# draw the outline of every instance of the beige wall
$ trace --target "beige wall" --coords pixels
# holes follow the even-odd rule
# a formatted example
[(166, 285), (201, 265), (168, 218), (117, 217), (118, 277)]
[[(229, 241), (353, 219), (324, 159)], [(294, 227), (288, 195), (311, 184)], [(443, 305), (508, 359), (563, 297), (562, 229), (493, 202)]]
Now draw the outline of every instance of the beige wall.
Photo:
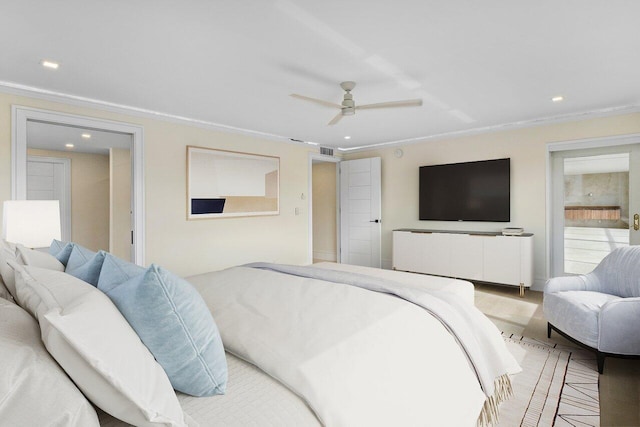
[(109, 235), (109, 252), (122, 259), (131, 260), (131, 166), (131, 154), (129, 149), (122, 149), (110, 148), (109, 152), (110, 182), (110, 212), (109, 216), (110, 220)]
[[(308, 259), (308, 215), (295, 215), (295, 208), (306, 209), (308, 184), (308, 147), (263, 139), (245, 135), (211, 130), (192, 126), (62, 104), (15, 95), (0, 93), (0, 201), (11, 198), (10, 184), (11, 104), (20, 105), (131, 123), (143, 126), (145, 147), (144, 154), (146, 249), (146, 264), (157, 263), (183, 276), (214, 270), (253, 261), (271, 261), (296, 264), (306, 263)], [(191, 145), (275, 156), (280, 157), (280, 215), (255, 217), (186, 221), (186, 148)]]
[(313, 194), (312, 201), (313, 223), (313, 257), (316, 260), (331, 261), (337, 261), (337, 256), (336, 249), (337, 241), (336, 218), (336, 170), (337, 164), (331, 162), (313, 163), (312, 170), (312, 188)]
[[(521, 226), (528, 232), (534, 233), (534, 268), (535, 288), (540, 289), (547, 277), (546, 230), (546, 145), (551, 142), (575, 140), (588, 138), (640, 133), (640, 113), (611, 117), (490, 133), (463, 137), (430, 141), (403, 146), (404, 154), (400, 159), (394, 156), (395, 147), (391, 147), (355, 153), (346, 156), (346, 160), (377, 156), (382, 157), (382, 250), (383, 266), (390, 267), (392, 255), (392, 230), (399, 228), (422, 228), (491, 231), (498, 231), (507, 226)], [(511, 157), (511, 223), (501, 223), (418, 221), (418, 168), (423, 165), (492, 159)]]
[(109, 249), (109, 156), (105, 155), (56, 151), (35, 149), (28, 149), (28, 155), (64, 158), (71, 158), (71, 236), (72, 240), (94, 251)]

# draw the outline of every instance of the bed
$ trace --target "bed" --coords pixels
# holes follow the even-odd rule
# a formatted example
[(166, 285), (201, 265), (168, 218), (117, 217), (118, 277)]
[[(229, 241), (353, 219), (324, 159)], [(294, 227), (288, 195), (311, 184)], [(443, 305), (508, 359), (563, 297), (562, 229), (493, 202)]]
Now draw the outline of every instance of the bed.
[[(280, 426), (423, 425), (491, 425), (497, 420), (499, 403), (510, 396), (509, 377), (520, 369), (505, 347), (499, 332), (473, 305), (473, 285), (466, 281), (331, 263), (321, 263), (306, 267), (258, 263), (193, 276), (186, 278), (213, 317), (224, 350), (226, 387), (223, 394), (197, 397), (176, 391), (174, 397), (165, 395), (164, 400), (176, 399), (184, 417), (175, 422), (156, 416), (158, 411), (140, 410), (140, 404), (125, 414), (96, 397), (92, 401), (96, 407), (99, 424), (105, 426), (128, 425), (121, 418), (137, 425), (276, 425)], [(43, 271), (41, 262), (31, 259), (32, 266), (18, 266), (18, 281), (46, 281), (55, 276), (54, 289), (60, 281), (72, 281), (68, 273)], [(102, 292), (112, 297), (113, 289), (78, 285), (73, 277), (73, 284), (102, 302)], [(23, 297), (44, 331), (43, 321), (57, 323), (42, 313), (42, 301), (35, 305)], [(118, 273), (130, 278), (142, 274), (142, 269), (117, 261)], [(87, 385), (66, 370), (86, 396)], [(152, 349), (129, 318), (125, 316), (146, 346)], [(56, 356), (47, 343), (43, 331), (43, 340), (49, 352)], [(163, 359), (151, 351), (159, 364)], [(155, 274), (167, 274), (156, 267)], [(91, 344), (100, 348), (100, 339)], [(124, 313), (121, 306), (113, 299), (115, 305)], [(65, 369), (65, 362), (55, 359)]]

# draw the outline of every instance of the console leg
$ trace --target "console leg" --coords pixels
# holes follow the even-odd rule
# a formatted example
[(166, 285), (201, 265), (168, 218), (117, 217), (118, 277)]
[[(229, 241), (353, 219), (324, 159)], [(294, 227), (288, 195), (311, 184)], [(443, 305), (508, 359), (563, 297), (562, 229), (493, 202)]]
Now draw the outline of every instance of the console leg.
[(525, 295), (525, 288), (523, 283), (520, 283), (519, 288), (519, 295), (522, 299)]
[(547, 337), (550, 338), (551, 336), (552, 327), (550, 323), (547, 323)]

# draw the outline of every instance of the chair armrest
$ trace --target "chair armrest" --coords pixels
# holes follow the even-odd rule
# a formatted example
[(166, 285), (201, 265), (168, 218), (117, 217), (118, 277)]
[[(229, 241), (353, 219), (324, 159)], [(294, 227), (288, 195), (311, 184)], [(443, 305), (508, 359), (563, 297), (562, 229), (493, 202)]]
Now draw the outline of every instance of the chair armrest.
[(606, 303), (602, 308), (599, 315), (599, 340), (598, 349), (603, 352), (632, 355), (640, 355), (640, 330), (636, 321), (640, 318), (640, 297), (633, 298), (622, 298)]
[(582, 291), (587, 290), (586, 282), (584, 276), (567, 276), (555, 277), (548, 280), (545, 285), (544, 289), (544, 293), (548, 293), (566, 291)]

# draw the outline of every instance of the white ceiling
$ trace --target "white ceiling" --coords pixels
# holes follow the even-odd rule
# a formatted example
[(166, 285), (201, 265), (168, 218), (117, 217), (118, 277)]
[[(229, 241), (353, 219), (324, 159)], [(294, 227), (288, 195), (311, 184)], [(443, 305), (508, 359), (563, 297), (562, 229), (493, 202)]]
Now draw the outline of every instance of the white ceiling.
[(616, 154), (598, 155), (593, 156), (568, 158), (564, 158), (564, 175), (600, 174), (603, 173), (629, 172), (629, 153), (620, 153)]
[[(130, 107), (273, 137), (292, 138), (333, 147), (356, 147), (540, 123), (640, 109), (640, 24), (640, 0), (542, 0), (531, 2), (500, 0), (401, 0), (389, 1), (341, 0), (187, 1), (3, 0), (0, 15), (0, 86), (30, 88)], [(339, 103), (343, 93), (338, 84), (346, 79), (358, 82), (353, 92), (356, 105), (422, 97), (423, 107), (361, 111), (333, 126), (326, 125), (337, 111), (289, 97), (292, 92)], [(39, 66), (44, 58), (61, 63), (55, 72)], [(551, 103), (550, 98), (559, 94), (566, 98), (562, 103)]]
[[(60, 125), (29, 120), (27, 123), (27, 144), (29, 148), (97, 154), (109, 154), (109, 148), (131, 149), (132, 136), (127, 134), (74, 127), (65, 125)], [(83, 138), (81, 134), (89, 134), (90, 138)], [(73, 144), (74, 148), (66, 147), (66, 144)]]

